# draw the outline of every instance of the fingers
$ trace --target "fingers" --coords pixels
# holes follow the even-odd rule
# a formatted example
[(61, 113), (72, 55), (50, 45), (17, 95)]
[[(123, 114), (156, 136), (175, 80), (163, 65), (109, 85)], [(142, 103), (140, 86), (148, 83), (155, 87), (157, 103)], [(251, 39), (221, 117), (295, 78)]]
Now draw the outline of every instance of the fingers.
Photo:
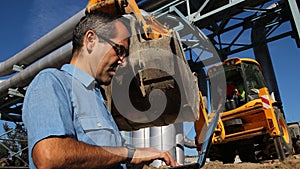
[(162, 160), (167, 164), (165, 165), (169, 165), (174, 167), (175, 166), (179, 166), (179, 165), (174, 159), (169, 152), (170, 151), (164, 151), (162, 152), (163, 158)]
[(157, 159), (162, 160), (166, 163), (166, 165), (174, 166), (178, 166), (179, 165), (174, 159), (170, 153), (171, 152), (166, 151), (162, 151), (152, 148), (137, 148), (132, 161), (133, 164), (137, 164), (151, 162)]

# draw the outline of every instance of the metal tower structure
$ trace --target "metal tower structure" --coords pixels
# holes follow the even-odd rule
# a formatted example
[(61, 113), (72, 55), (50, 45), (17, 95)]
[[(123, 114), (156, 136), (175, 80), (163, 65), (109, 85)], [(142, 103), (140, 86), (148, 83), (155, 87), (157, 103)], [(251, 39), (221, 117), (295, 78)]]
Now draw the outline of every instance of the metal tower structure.
[[(299, 0), (258, 0), (256, 1), (246, 0), (177, 0), (173, 1), (169, 0), (160, 1), (155, 3), (145, 0), (137, 1), (140, 7), (151, 12), (151, 14), (159, 18), (166, 15), (171, 15), (180, 17), (184, 26), (194, 25), (204, 32), (216, 48), (222, 60), (226, 59), (232, 55), (249, 49), (253, 49), (255, 56), (248, 57), (255, 57), (257, 61), (261, 64), (268, 87), (271, 93), (273, 91), (280, 108), (282, 104), (273, 67), (272, 62), (267, 43), (289, 36), (294, 39), (298, 47), (300, 47), (300, 29)], [(186, 57), (189, 61), (191, 69), (201, 75), (201, 69), (203, 61), (214, 63), (214, 61), (205, 60), (205, 58), (195, 58), (191, 55)], [(285, 29), (281, 29), (286, 23)], [(202, 90), (205, 96), (206, 90)], [(286, 29), (288, 26), (291, 29)]]
[[(161, 0), (157, 1), (145, 0), (136, 0), (138, 6), (159, 19), (165, 17), (171, 18), (176, 16), (181, 25), (172, 25), (169, 23), (171, 27), (175, 27), (181, 37), (187, 36), (185, 28), (192, 29), (191, 25), (202, 31), (208, 37), (223, 60), (234, 54), (250, 49), (254, 50), (255, 57), (264, 69), (263, 72), (268, 84), (270, 91), (275, 93), (276, 100), (281, 101), (275, 75), (273, 70), (272, 61), (267, 47), (267, 43), (289, 36), (294, 39), (298, 47), (300, 47), (300, 17), (299, 12), (300, 0)], [(11, 77), (0, 83), (0, 120), (5, 120), (19, 122), (21, 121), (21, 112), (23, 99), (26, 87), (35, 75), (41, 70), (48, 67), (58, 67), (67, 62), (71, 54), (71, 31), (75, 25), (84, 14), (84, 10), (77, 14), (11, 58), (6, 61), (0, 63), (0, 76), (4, 76), (11, 75)], [(187, 56), (191, 69), (204, 77), (203, 72), (203, 61), (207, 64), (212, 64), (216, 62), (215, 60), (203, 57), (200, 55), (195, 57), (192, 53), (194, 45), (198, 42), (186, 40), (186, 43), (191, 45), (184, 46), (186, 51), (192, 51)], [(288, 29), (277, 31), (285, 24), (289, 25)], [(204, 96), (207, 90), (202, 89)], [(200, 80), (200, 86), (206, 86), (201, 84)]]

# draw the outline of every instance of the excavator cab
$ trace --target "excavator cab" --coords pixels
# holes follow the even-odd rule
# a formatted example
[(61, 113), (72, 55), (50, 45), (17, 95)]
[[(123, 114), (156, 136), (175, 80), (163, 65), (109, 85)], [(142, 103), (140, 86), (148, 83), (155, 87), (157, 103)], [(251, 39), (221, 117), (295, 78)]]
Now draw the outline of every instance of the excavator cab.
[(236, 108), (241, 106), (250, 101), (259, 98), (258, 91), (259, 93), (259, 89), (266, 87), (266, 84), (262, 74), (260, 66), (257, 62), (248, 60), (242, 60), (235, 58), (226, 61), (223, 65), (225, 73), (226, 79), (226, 97), (225, 110), (223, 111), (228, 111)]
[[(266, 87), (266, 84), (261, 71), (260, 65), (256, 61), (249, 59), (245, 59), (233, 58), (225, 61), (221, 64), (213, 67), (208, 71), (210, 77), (217, 79), (219, 75), (225, 72), (226, 84), (226, 88), (225, 86), (226, 93), (220, 94), (216, 97), (212, 97), (213, 102), (218, 102), (215, 100), (219, 100), (219, 96), (225, 100), (224, 112), (232, 110), (237, 108), (251, 101), (259, 98), (259, 89)], [(211, 86), (212, 90), (214, 89), (218, 90), (222, 89), (218, 86)]]

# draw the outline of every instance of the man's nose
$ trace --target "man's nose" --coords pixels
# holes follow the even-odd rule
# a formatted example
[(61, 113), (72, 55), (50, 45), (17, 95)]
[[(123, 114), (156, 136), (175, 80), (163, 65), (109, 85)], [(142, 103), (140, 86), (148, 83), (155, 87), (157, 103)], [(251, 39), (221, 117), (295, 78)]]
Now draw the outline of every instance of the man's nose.
[(118, 64), (123, 67), (125, 67), (127, 64), (127, 58), (125, 57), (123, 58), (118, 60)]

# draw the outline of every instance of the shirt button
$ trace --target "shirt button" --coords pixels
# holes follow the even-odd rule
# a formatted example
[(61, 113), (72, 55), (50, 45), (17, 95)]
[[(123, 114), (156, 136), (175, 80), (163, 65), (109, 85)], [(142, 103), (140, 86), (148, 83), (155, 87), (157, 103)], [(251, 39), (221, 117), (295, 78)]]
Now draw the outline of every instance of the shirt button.
[(98, 122), (97, 125), (99, 127), (101, 127), (102, 126), (100, 122)]

